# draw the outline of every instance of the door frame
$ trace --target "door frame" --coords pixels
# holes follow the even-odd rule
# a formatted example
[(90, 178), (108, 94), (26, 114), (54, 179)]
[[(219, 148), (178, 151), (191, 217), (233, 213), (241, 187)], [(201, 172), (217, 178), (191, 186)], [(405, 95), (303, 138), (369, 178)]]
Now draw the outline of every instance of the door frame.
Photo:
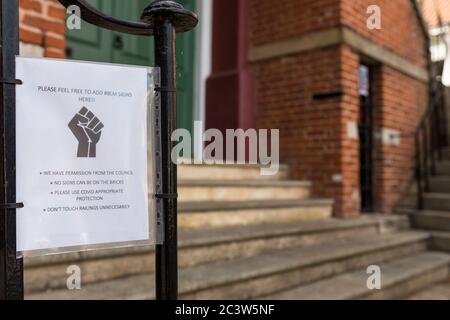
[[(375, 199), (374, 188), (375, 184), (374, 175), (375, 160), (374, 153), (375, 143), (374, 136), (375, 124), (374, 101), (373, 90), (374, 80), (373, 73), (374, 69), (372, 65), (365, 63), (361, 61), (358, 68), (359, 78), (359, 113), (360, 115), (358, 124), (359, 138), (359, 164), (360, 186), (361, 212), (364, 213), (372, 213), (375, 208)], [(362, 89), (361, 80), (361, 67), (367, 68), (368, 75), (367, 78), (367, 88)], [(367, 95), (365, 96), (361, 91), (366, 91)]]
[(206, 92), (206, 82), (212, 71), (212, 34), (213, 12), (213, 0), (196, 0), (196, 10), (200, 18), (199, 20), (199, 24), (195, 30), (195, 56), (194, 61), (195, 65), (194, 72), (194, 77), (195, 81), (194, 86), (193, 117), (194, 121), (201, 121), (201, 132), (195, 132), (195, 127), (194, 125), (193, 138), (193, 159), (200, 161), (203, 157), (203, 133), (205, 129)]
[[(213, 12), (213, 0), (209, 1), (199, 0), (194, 0), (197, 13), (201, 18), (198, 26), (194, 31), (194, 55), (193, 60), (194, 66), (192, 76), (193, 83), (192, 106), (192, 117), (193, 121), (199, 121), (201, 130), (196, 130), (202, 132), (195, 132), (195, 127), (192, 122), (192, 132), (193, 158), (196, 160), (202, 160), (203, 142), (202, 136), (205, 129), (206, 90), (206, 79), (210, 76), (212, 68), (212, 34)], [(110, 62), (114, 57), (110, 52)], [(70, 36), (66, 36), (69, 43), (70, 41)], [(112, 38), (108, 40), (113, 41)], [(110, 7), (108, 10), (112, 10)]]

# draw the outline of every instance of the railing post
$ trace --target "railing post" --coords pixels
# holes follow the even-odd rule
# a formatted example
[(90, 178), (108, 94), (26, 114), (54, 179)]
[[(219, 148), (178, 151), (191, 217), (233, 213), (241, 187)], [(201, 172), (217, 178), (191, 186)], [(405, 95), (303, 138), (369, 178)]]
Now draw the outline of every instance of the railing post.
[(443, 145), (442, 137), (441, 115), (441, 94), (440, 87), (438, 86), (434, 102), (433, 114), (431, 120), (431, 126), (433, 141), (433, 174), (435, 174), (436, 164), (436, 155), (439, 160), (443, 159), (442, 158), (441, 149)]
[(177, 30), (192, 29), (197, 23), (197, 18), (190, 12), (174, 1), (158, 0), (150, 4), (144, 11), (142, 15), (142, 21), (147, 23), (153, 27), (154, 31), (155, 55), (155, 65), (160, 68), (161, 119), (161, 134), (162, 192), (168, 196), (163, 198), (164, 244), (156, 246), (155, 256), (156, 284), (156, 299), (161, 300), (176, 300), (178, 296), (177, 234), (177, 166), (171, 159), (171, 153), (175, 143), (171, 141), (172, 132), (176, 129), (176, 53), (175, 49), (176, 35)]
[(447, 129), (448, 131), (447, 121), (446, 100), (446, 96), (445, 87), (441, 84), (440, 83), (439, 90), (439, 115), (438, 119), (439, 123), (439, 148), (440, 160), (442, 160), (442, 150), (443, 148), (448, 146), (448, 134)]
[(0, 170), (0, 205), (0, 299), (17, 300), (23, 299), (24, 290), (23, 285), (23, 264), (22, 259), (16, 259), (16, 210), (9, 208), (6, 204), (16, 203), (16, 196), (15, 169), (16, 165), (15, 150), (15, 56), (19, 54), (19, 37), (18, 0), (1, 0), (0, 11), (0, 60), (0, 78), (1, 82), (0, 87), (1, 96), (0, 101), (0, 129), (1, 133), (0, 140), (1, 159)]
[(429, 121), (430, 139), (431, 139), (430, 144), (431, 172), (432, 176), (436, 174), (436, 170), (437, 160), (441, 158), (440, 151), (440, 140), (439, 142), (440, 137), (439, 114), (438, 110), (435, 107), (432, 112), (430, 122)]
[(423, 210), (423, 193), (422, 174), (423, 176), (422, 169), (422, 161), (421, 157), (422, 151), (421, 153), (420, 131), (415, 135), (416, 161), (416, 170), (415, 175), (416, 173), (417, 193), (417, 206), (419, 210)]
[[(167, 90), (161, 92), (161, 122), (162, 168), (163, 193), (168, 194), (177, 194), (177, 169), (176, 164), (171, 161), (171, 152), (173, 145), (171, 138), (172, 133), (176, 127), (176, 105), (175, 82), (175, 30), (173, 25), (169, 19), (164, 19), (157, 22), (154, 29), (155, 31), (154, 39), (155, 45), (155, 65), (160, 67), (161, 77), (161, 88), (166, 88)], [(175, 198), (163, 199), (164, 225), (164, 244), (156, 246), (156, 257), (157, 261), (156, 268), (156, 295), (158, 299), (168, 299), (172, 300), (177, 299), (177, 202)]]
[(429, 181), (428, 179), (430, 171), (429, 159), (430, 153), (429, 125), (429, 121), (428, 120), (425, 124), (424, 129), (422, 132), (423, 146), (423, 151), (424, 149), (423, 155), (424, 159), (423, 160), (423, 173), (422, 171), (424, 182), (424, 186), (423, 188), (424, 192), (428, 192), (429, 188)]

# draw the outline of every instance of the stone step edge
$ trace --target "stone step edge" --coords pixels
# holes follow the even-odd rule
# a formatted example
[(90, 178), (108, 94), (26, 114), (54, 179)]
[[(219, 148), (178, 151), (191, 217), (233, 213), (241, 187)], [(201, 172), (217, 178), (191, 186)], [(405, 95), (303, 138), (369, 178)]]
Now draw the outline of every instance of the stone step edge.
[(423, 210), (419, 211), (415, 211), (412, 216), (428, 217), (445, 218), (449, 218), (450, 220), (450, 211), (434, 210)]
[(440, 174), (438, 175), (432, 176), (429, 178), (431, 182), (432, 181), (437, 181), (450, 182), (450, 175), (446, 175)]
[(425, 193), (424, 196), (425, 199), (446, 199), (450, 200), (450, 193), (434, 192), (428, 192), (430, 193)]
[(179, 212), (188, 214), (192, 212), (197, 213), (199, 212), (218, 211), (247, 210), (256, 209), (270, 209), (283, 208), (304, 207), (327, 206), (332, 206), (335, 202), (331, 199), (310, 198), (312, 199), (286, 200), (243, 201), (221, 201), (199, 202), (180, 202), (178, 206)]
[(450, 231), (429, 231), (431, 238), (444, 238), (449, 241), (450, 241)]
[[(398, 285), (403, 284), (420, 275), (427, 272), (450, 266), (450, 255), (448, 254), (428, 251), (410, 256), (381, 263), (379, 265), (381, 269), (382, 290), (390, 289)], [(329, 288), (338, 286), (338, 284), (345, 284), (345, 291), (340, 291), (330, 294), (322, 299), (329, 300), (338, 300), (363, 299), (379, 290), (369, 291), (366, 286), (366, 282), (368, 275), (363, 271), (359, 270), (342, 274), (326, 279), (320, 280), (311, 284), (300, 286), (299, 287), (284, 291), (278, 294), (271, 295), (264, 298), (269, 300), (286, 299), (289, 295), (293, 299), (309, 299), (303, 296), (302, 291), (311, 290), (319, 291), (320, 287)], [(383, 269), (395, 268), (397, 266), (402, 266), (408, 265), (412, 266), (399, 272), (388, 273), (383, 276)], [(360, 286), (355, 286), (354, 283), (348, 282), (348, 278), (360, 278)], [(418, 266), (416, 261), (422, 261), (422, 264)]]
[[(371, 226), (379, 226), (393, 222), (401, 222), (404, 217), (396, 217), (377, 216), (373, 217), (367, 217), (356, 220), (350, 220), (330, 219), (314, 221), (300, 221), (293, 223), (289, 223), (275, 224), (273, 229), (267, 233), (267, 224), (236, 227), (228, 227), (215, 230), (216, 234), (229, 232), (229, 235), (221, 238), (214, 237), (207, 239), (195, 239), (196, 235), (204, 230), (190, 230), (182, 231), (186, 236), (179, 235), (179, 249), (212, 245), (216, 245), (274, 237), (308, 234), (315, 234), (352, 229), (357, 228)], [(110, 249), (104, 249), (75, 252), (25, 259), (25, 267), (34, 268), (55, 264), (61, 264), (69, 262), (92, 260), (98, 260), (121, 256), (144, 254), (154, 252), (154, 246), (136, 246), (134, 247), (125, 247)], [(260, 232), (259, 227), (263, 227), (266, 232)]]
[[(249, 258), (240, 258), (225, 263), (202, 265), (179, 270), (179, 278), (187, 277), (190, 281), (179, 281), (179, 294), (184, 295), (199, 291), (216, 288), (227, 284), (238, 283), (241, 281), (254, 279), (290, 271), (295, 269), (330, 263), (331, 261), (348, 259), (360, 255), (369, 254), (378, 251), (392, 249), (410, 244), (418, 243), (429, 239), (429, 235), (423, 232), (403, 232), (403, 234), (386, 236), (360, 237), (366, 243), (357, 245), (353, 250), (348, 250), (351, 241), (340, 243), (338, 246), (340, 250), (331, 250), (331, 255), (326, 252), (328, 244), (322, 244), (309, 250), (319, 253), (319, 257), (309, 257), (311, 261), (299, 260), (292, 258), (291, 265), (275, 266), (269, 266), (272, 270), (262, 270), (257, 269), (245, 270), (248, 272), (234, 273), (227, 273), (219, 272), (226, 277), (220, 279), (210, 274), (210, 279), (206, 279), (202, 269), (208, 268), (210, 270), (215, 267), (220, 269), (224, 269), (224, 264), (230, 264), (230, 268), (238, 264), (247, 265), (247, 261), (254, 259), (258, 259), (264, 261), (264, 257), (273, 256), (273, 253), (267, 253), (257, 256)], [(98, 284), (107, 283), (108, 287), (113, 288), (119, 286), (130, 279), (149, 279), (150, 282), (154, 277), (154, 273), (149, 273), (97, 283)], [(151, 287), (147, 288), (149, 292), (127, 296), (130, 299), (154, 299), (154, 290), (153, 283), (150, 283)], [(282, 250), (287, 257), (296, 248)], [(194, 274), (203, 276), (197, 277), (197, 281), (192, 281)], [(51, 293), (57, 294), (62, 290), (56, 290)], [(84, 286), (88, 289), (96, 284)], [(296, 251), (305, 251), (303, 247)], [(306, 258), (309, 254), (300, 254)], [(266, 268), (267, 264), (258, 264)], [(63, 290), (66, 295), (68, 290)]]
[(286, 180), (178, 180), (178, 187), (252, 187), (256, 188), (279, 187), (289, 188), (304, 187), (309, 188), (312, 184), (308, 181)]
[[(277, 256), (281, 253), (289, 256), (292, 260), (290, 265), (279, 265), (278, 260), (276, 266), (270, 266), (266, 263), (264, 266), (267, 270), (253, 269), (241, 273), (227, 274), (225, 279), (212, 278), (208, 286), (203, 285), (206, 281), (199, 285), (193, 286), (194, 283), (188, 283), (191, 287), (186, 288), (180, 287), (183, 294), (188, 294), (194, 292), (217, 287), (230, 283), (237, 283), (241, 281), (259, 278), (269, 275), (278, 274), (292, 270), (318, 265), (325, 264), (337, 260), (343, 260), (357, 256), (375, 252), (382, 250), (391, 249), (430, 240), (429, 234), (424, 232), (404, 232), (397, 235), (390, 235), (382, 236), (378, 235), (364, 238), (360, 237), (343, 241), (330, 251), (330, 244), (326, 243), (304, 248), (292, 248), (281, 250), (271, 253), (265, 253), (257, 256), (246, 258), (241, 258), (226, 262), (216, 265), (221, 269), (225, 264), (229, 264), (231, 268), (239, 264), (247, 265), (247, 261), (258, 259), (264, 261), (264, 257), (272, 257), (276, 252)], [(198, 273), (194, 269), (210, 268), (214, 265), (200, 265), (190, 268), (192, 273)], [(294, 255), (294, 250), (296, 255), (300, 255), (306, 259), (297, 260), (290, 257)], [(318, 253), (320, 253), (316, 256), (308, 255), (308, 251)], [(356, 239), (362, 240), (361, 243), (354, 244)]]
[[(269, 165), (257, 164), (234, 163), (227, 163), (207, 164), (203, 163), (199, 164), (195, 164), (190, 163), (192, 164), (180, 164), (179, 163), (178, 168), (187, 168), (191, 167), (202, 168), (232, 168), (247, 169), (245, 168), (252, 169), (257, 169), (270, 167)], [(279, 169), (280, 170), (285, 171), (289, 169), (289, 165), (284, 163), (278, 165)]]

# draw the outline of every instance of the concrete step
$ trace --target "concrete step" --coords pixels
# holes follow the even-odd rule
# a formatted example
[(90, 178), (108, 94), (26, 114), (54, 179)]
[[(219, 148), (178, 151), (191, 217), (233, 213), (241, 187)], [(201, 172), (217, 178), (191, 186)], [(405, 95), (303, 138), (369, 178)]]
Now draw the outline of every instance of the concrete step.
[(181, 180), (287, 180), (289, 177), (289, 169), (287, 165), (281, 164), (277, 174), (268, 176), (263, 176), (261, 173), (262, 166), (258, 165), (225, 164), (221, 165), (178, 165), (178, 179)]
[(422, 290), (406, 298), (408, 300), (450, 300), (450, 281), (448, 278), (447, 281), (433, 285)]
[(442, 158), (445, 160), (450, 161), (450, 149), (448, 146), (446, 149), (445, 147), (442, 151)]
[(414, 226), (421, 229), (429, 230), (433, 230), (450, 231), (450, 212), (432, 211), (422, 211), (411, 215), (411, 218)]
[[(408, 228), (407, 218), (399, 216), (371, 216), (353, 220), (329, 219), (321, 221), (297, 222), (286, 224), (256, 225), (243, 227), (222, 228), (211, 230), (179, 231), (179, 267), (189, 267), (210, 262), (254, 256), (269, 251), (294, 247), (304, 247), (310, 245), (315, 245), (356, 236), (371, 235), (394, 232)], [(77, 264), (83, 271), (83, 283), (87, 284), (145, 273), (150, 273), (154, 271), (154, 251), (152, 246), (144, 247), (101, 250), (25, 259), (25, 280), (27, 292), (35, 292), (64, 287), (67, 279), (66, 269), (70, 265)]]
[(431, 177), (430, 180), (430, 192), (437, 193), (450, 193), (450, 176), (437, 176), (435, 177)]
[(178, 182), (179, 201), (199, 202), (200, 201), (243, 201), (266, 200), (288, 200), (305, 199), (309, 197), (310, 193), (309, 191), (311, 184), (310, 182), (300, 181), (252, 180), (238, 180), (234, 181), (220, 180), (187, 180)]
[(431, 233), (431, 239), (430, 246), (433, 250), (437, 250), (450, 253), (450, 232), (436, 231), (432, 232)]
[[(181, 269), (179, 273), (179, 291), (181, 299), (249, 299), (268, 295), (290, 288), (347, 272), (400, 257), (419, 253), (425, 251), (428, 234), (420, 232), (402, 232), (397, 234), (355, 237), (338, 241), (300, 248), (291, 248), (265, 253), (257, 256), (240, 258), (222, 262), (202, 265)], [(153, 274), (145, 274), (84, 286), (81, 290), (71, 291), (65, 289), (36, 294), (27, 295), (26, 299), (154, 299), (154, 287)]]
[(439, 176), (450, 176), (450, 161), (441, 161), (436, 164), (436, 175)]
[(280, 200), (221, 202), (187, 202), (179, 204), (179, 210), (178, 221), (180, 228), (189, 229), (216, 228), (247, 225), (273, 223), (283, 223), (299, 221), (325, 219), (331, 217), (333, 201), (328, 199), (305, 199), (301, 200)]
[(448, 193), (428, 193), (424, 194), (424, 206), (425, 210), (442, 211), (450, 211), (450, 194)]
[(383, 300), (403, 298), (431, 285), (438, 282), (445, 281), (448, 277), (450, 261), (450, 255), (441, 253), (431, 252), (425, 252), (385, 262), (379, 264), (381, 271), (381, 290), (371, 290), (367, 288), (367, 281), (369, 276), (364, 268), (316, 282), (308, 285), (302, 286), (267, 297), (267, 299), (280, 300), (292, 300), (296, 299), (303, 300), (339, 300), (362, 299), (383, 299)]
[(450, 161), (444, 160), (445, 161), (441, 161), (436, 164), (436, 175), (439, 176), (450, 176)]

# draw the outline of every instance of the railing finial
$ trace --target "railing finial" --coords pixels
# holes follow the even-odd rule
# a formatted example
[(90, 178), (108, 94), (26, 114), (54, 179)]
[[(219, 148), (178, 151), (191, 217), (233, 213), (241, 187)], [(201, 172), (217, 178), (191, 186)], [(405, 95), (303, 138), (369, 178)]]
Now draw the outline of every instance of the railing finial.
[(192, 12), (186, 9), (179, 3), (174, 1), (168, 0), (155, 0), (148, 6), (144, 10), (141, 17), (142, 22), (149, 24), (152, 27), (154, 27), (155, 20), (162, 17), (166, 17), (170, 19), (175, 28), (176, 32), (186, 32), (191, 30), (195, 28), (198, 22), (197, 16)]

